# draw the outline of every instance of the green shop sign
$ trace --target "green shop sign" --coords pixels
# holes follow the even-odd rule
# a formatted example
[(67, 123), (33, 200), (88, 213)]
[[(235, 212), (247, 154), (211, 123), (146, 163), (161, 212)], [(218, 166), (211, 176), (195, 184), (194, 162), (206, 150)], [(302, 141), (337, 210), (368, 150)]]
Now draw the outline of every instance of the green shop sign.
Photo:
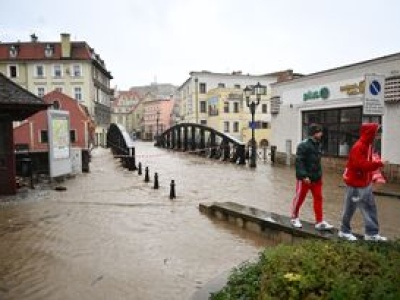
[(303, 101), (306, 101), (316, 99), (325, 99), (329, 98), (330, 92), (328, 88), (327, 87), (323, 87), (319, 90), (315, 91), (309, 91), (303, 94)]

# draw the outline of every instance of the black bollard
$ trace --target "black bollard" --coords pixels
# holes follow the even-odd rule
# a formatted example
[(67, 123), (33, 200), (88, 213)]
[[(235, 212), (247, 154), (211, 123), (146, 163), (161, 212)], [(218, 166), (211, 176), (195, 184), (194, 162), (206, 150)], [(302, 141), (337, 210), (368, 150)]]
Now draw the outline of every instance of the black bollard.
[(149, 176), (149, 170), (147, 166), (145, 169), (145, 177), (144, 181), (147, 182), (149, 182), (150, 181)]
[(157, 172), (154, 174), (154, 189), (159, 189), (158, 175)]
[(176, 198), (175, 188), (175, 184), (174, 180), (171, 180), (170, 189), (170, 198), (171, 200)]
[(142, 166), (141, 162), (139, 162), (138, 167), (138, 175), (142, 175)]

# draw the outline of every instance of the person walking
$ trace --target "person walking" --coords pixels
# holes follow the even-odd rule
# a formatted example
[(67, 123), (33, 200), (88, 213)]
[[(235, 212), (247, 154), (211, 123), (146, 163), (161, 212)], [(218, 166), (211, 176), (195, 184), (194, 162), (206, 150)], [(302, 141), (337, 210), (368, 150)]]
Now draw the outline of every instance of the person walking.
[(365, 231), (364, 239), (375, 241), (386, 241), (387, 238), (379, 234), (379, 227), (377, 209), (372, 188), (374, 173), (382, 167), (383, 163), (379, 156), (374, 155), (373, 144), (374, 140), (380, 126), (378, 123), (362, 123), (360, 130), (360, 136), (351, 149), (343, 176), (346, 187), (344, 199), (344, 205), (340, 229), (337, 234), (341, 238), (352, 241), (357, 240), (356, 236), (351, 232), (351, 220), (358, 206), (363, 216)]
[(291, 223), (293, 227), (301, 228), (302, 224), (299, 218), (299, 211), (305, 200), (307, 194), (311, 190), (313, 198), (313, 207), (316, 221), (315, 228), (318, 230), (330, 230), (334, 227), (323, 219), (323, 207), (322, 184), (321, 150), (322, 127), (318, 124), (310, 124), (308, 131), (310, 136), (297, 145), (296, 158), (296, 193), (294, 199), (293, 197), (291, 212)]

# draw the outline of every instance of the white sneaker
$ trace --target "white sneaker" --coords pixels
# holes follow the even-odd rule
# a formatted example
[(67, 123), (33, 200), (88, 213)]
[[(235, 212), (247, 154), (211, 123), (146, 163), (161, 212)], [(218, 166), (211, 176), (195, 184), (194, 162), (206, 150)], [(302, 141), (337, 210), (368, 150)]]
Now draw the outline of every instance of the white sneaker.
[(298, 228), (302, 228), (302, 224), (299, 218), (293, 218), (295, 219), (291, 219), (291, 223), (293, 227)]
[(364, 240), (369, 241), (386, 241), (389, 240), (385, 237), (378, 234), (373, 235), (369, 235), (365, 234), (364, 239)]
[(349, 241), (356, 241), (357, 239), (358, 238), (351, 233), (347, 233), (340, 231), (338, 233), (338, 237)]
[(325, 221), (322, 221), (316, 224), (315, 225), (315, 229), (318, 230), (322, 231), (325, 230), (329, 230), (333, 229), (334, 226), (330, 224)]

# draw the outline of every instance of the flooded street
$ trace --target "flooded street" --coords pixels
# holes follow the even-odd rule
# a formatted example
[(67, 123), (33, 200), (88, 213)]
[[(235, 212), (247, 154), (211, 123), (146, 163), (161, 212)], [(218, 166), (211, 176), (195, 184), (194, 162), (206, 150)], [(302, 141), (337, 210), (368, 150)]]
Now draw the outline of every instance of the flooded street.
[[(199, 202), (232, 201), (253, 206), (265, 210), (288, 215), (294, 191), (294, 169), (282, 166), (273, 167), (268, 163), (259, 163), (256, 170), (186, 154), (153, 147), (150, 143), (138, 142), (136, 148), (137, 162), (149, 167), (151, 183), (144, 183), (144, 177), (122, 168), (118, 159), (114, 159), (108, 149), (94, 149), (90, 172), (62, 182), (67, 191), (57, 192), (48, 184), (34, 190), (21, 191), (16, 197), (0, 197), (0, 299), (187, 299), (199, 288), (214, 277), (246, 260), (257, 256), (258, 252), (270, 244), (267, 240), (228, 224), (210, 219), (199, 213), (198, 206)], [(400, 199), (387, 197), (377, 197), (382, 233), (391, 238), (400, 237)], [(339, 175), (326, 174), (324, 190), (326, 219), (338, 226), (342, 207), (343, 190)], [(301, 218), (313, 221), (312, 203), (308, 200), (302, 208)], [(170, 180), (175, 180), (177, 198), (172, 202), (169, 198)], [(152, 189), (154, 172), (158, 172), (160, 187), (159, 191)], [(355, 220), (356, 232), (362, 232), (360, 215), (358, 211)]]

